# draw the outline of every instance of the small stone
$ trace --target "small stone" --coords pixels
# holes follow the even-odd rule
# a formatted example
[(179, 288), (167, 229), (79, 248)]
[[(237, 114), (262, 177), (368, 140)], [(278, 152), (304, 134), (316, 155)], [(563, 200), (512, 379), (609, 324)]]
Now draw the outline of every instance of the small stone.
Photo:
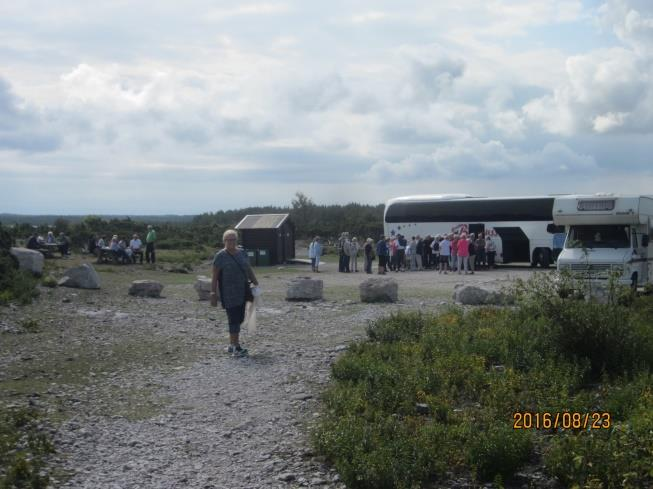
[(424, 403), (416, 403), (415, 407), (418, 414), (423, 415), (428, 415), (430, 412), (430, 408), (428, 404)]
[(285, 482), (290, 482), (294, 480), (295, 480), (296, 477), (295, 474), (289, 473), (283, 473), (277, 476), (277, 480), (279, 480)]
[(393, 303), (398, 301), (398, 282), (391, 278), (370, 278), (360, 283), (359, 287), (361, 302), (371, 303), (374, 302), (388, 302)]
[(294, 400), (303, 401), (313, 398), (313, 397), (311, 394), (302, 393), (292, 396), (293, 401)]
[(132, 295), (142, 297), (153, 297), (158, 298), (164, 286), (159, 282), (152, 280), (137, 280), (132, 282), (129, 291), (129, 295)]

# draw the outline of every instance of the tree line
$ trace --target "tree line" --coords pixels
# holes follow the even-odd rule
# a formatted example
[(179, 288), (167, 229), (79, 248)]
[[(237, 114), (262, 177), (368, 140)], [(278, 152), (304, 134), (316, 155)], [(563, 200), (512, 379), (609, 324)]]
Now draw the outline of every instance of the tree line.
[[(221, 244), (223, 231), (232, 228), (244, 217), (249, 214), (290, 214), (290, 218), (295, 227), (295, 239), (308, 239), (318, 235), (327, 240), (334, 240), (344, 231), (360, 238), (372, 237), (376, 240), (383, 232), (383, 204), (375, 205), (366, 205), (354, 203), (343, 205), (317, 205), (305, 194), (298, 192), (293, 198), (290, 206), (275, 206), (253, 207), (204, 213), (193, 217), (190, 222), (157, 222), (155, 226), (159, 238), (158, 245), (159, 249), (191, 249), (206, 246), (217, 247)], [(147, 225), (155, 222), (142, 216), (137, 219), (127, 218), (107, 218), (93, 215), (89, 215), (76, 222), (60, 217), (51, 224), (35, 225), (29, 222), (15, 222), (7, 228), (13, 240), (25, 240), (34, 232), (44, 235), (51, 230), (57, 235), (62, 232), (68, 236), (75, 247), (81, 247), (87, 244), (92, 236), (104, 236), (110, 239), (112, 235), (128, 238), (137, 232), (143, 239), (147, 230)]]

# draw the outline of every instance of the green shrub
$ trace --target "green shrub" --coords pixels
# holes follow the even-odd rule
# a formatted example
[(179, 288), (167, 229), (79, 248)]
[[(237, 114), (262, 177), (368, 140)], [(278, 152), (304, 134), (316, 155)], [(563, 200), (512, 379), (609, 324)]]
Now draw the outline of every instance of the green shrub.
[(54, 453), (54, 448), (49, 438), (38, 427), (39, 414), (34, 409), (10, 409), (0, 408), (0, 469), (0, 489), (20, 488), (43, 489), (48, 486), (49, 478), (45, 466), (47, 455)]
[(57, 287), (58, 283), (57, 279), (51, 275), (48, 275), (42, 279), (41, 283), (44, 287), (53, 288)]
[(486, 431), (482, 431), (472, 438), (469, 448), (469, 462), (474, 469), (477, 479), (483, 481), (494, 480), (498, 474), (504, 480), (512, 476), (515, 471), (530, 458), (532, 451), (531, 433), (527, 431), (515, 430), (510, 425), (491, 425)]
[[(465, 314), (454, 308), (436, 316), (420, 314), (397, 314), (376, 321), (367, 328), (369, 341), (352, 345), (332, 366), (333, 384), (324, 392), (324, 413), (312, 435), (317, 449), (332, 462), (349, 487), (424, 487), (436, 481), (443, 484), (449, 476), (464, 477), (503, 484), (526, 462), (541, 463), (552, 477), (557, 477), (565, 486), (590, 487), (624, 487), (651, 487), (653, 459), (653, 404), (651, 391), (653, 372), (653, 297), (635, 298), (629, 307), (566, 299), (555, 293), (559, 284), (547, 278), (532, 284), (522, 284), (514, 309), (478, 308)], [(513, 416), (516, 411), (537, 413), (574, 412), (610, 412), (614, 429), (585, 431), (550, 428), (529, 431), (513, 430)]]
[(4, 305), (15, 301), (21, 304), (27, 304), (31, 302), (33, 298), (38, 296), (38, 291), (35, 287), (38, 281), (29, 272), (18, 269), (13, 257), (0, 251), (0, 305)]
[(34, 319), (25, 319), (21, 321), (21, 326), (28, 332), (34, 333), (39, 331), (40, 327), (40, 325), (38, 321)]

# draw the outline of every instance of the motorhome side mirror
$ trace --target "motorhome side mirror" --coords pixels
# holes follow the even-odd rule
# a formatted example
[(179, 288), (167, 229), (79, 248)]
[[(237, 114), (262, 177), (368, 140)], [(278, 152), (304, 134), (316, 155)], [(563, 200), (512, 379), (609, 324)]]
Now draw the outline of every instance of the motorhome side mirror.
[(649, 235), (642, 235), (642, 247), (648, 247), (649, 243)]

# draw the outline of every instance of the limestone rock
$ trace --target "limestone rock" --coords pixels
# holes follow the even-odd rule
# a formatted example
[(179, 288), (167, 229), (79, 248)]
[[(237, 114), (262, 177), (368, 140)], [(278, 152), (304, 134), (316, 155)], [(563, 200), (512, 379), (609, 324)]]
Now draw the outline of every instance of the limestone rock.
[(484, 288), (478, 285), (470, 285), (457, 286), (454, 291), (453, 297), (454, 301), (466, 305), (501, 305), (509, 302), (508, 297), (500, 291)]
[(132, 282), (129, 291), (129, 295), (132, 295), (142, 297), (154, 297), (158, 298), (164, 286), (159, 282), (152, 280), (137, 280)]
[(207, 277), (203, 276), (198, 276), (193, 288), (197, 291), (200, 301), (205, 301), (210, 299), (211, 285), (211, 279)]
[(397, 281), (391, 278), (369, 278), (361, 283), (359, 287), (360, 293), (361, 302), (397, 302), (398, 298), (398, 285)]
[(292, 280), (288, 285), (286, 296), (286, 300), (291, 301), (304, 301), (321, 300), (323, 297), (323, 280), (309, 278), (307, 277), (300, 277)]
[(17, 247), (12, 247), (9, 252), (18, 260), (20, 269), (29, 271), (38, 276), (42, 275), (44, 264), (44, 258), (43, 254), (35, 250)]
[(66, 287), (70, 287), (88, 289), (100, 289), (100, 278), (94, 268), (89, 264), (83, 264), (79, 266), (71, 268), (65, 271), (63, 277), (59, 280), (58, 285)]

